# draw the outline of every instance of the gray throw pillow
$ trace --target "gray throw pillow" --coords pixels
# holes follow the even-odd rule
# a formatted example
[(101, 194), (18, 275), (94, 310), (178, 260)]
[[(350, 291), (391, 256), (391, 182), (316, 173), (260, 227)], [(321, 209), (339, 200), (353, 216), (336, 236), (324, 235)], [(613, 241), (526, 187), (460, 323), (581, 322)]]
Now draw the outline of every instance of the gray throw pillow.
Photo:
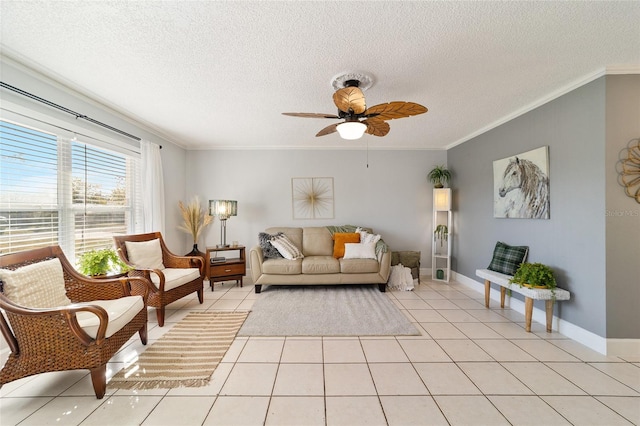
[[(274, 235), (269, 234), (264, 232), (260, 232), (258, 237), (259, 241), (259, 245), (262, 249), (264, 258), (284, 258), (275, 247), (271, 243), (271, 239)], [(277, 235), (282, 233), (278, 233)]]

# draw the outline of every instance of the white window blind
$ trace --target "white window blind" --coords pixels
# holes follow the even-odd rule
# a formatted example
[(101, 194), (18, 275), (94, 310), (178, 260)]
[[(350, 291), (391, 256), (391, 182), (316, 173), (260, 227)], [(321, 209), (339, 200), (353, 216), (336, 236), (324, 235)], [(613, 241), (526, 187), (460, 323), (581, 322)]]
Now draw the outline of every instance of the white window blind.
[(91, 249), (113, 247), (112, 235), (137, 232), (136, 219), (141, 203), (140, 191), (136, 187), (136, 175), (139, 169), (139, 159), (77, 141), (0, 120), (0, 253), (15, 252), (59, 243), (72, 262), (77, 256)]

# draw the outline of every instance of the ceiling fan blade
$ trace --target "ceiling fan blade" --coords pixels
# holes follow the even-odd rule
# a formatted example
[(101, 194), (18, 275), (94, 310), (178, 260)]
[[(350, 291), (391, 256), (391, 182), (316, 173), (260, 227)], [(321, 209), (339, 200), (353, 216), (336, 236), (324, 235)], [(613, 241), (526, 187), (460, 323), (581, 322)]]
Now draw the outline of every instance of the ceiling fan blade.
[(393, 102), (376, 105), (366, 110), (364, 113), (367, 116), (375, 117), (376, 120), (388, 120), (402, 118), (425, 113), (429, 110), (427, 108), (419, 104), (411, 102), (395, 101)]
[(346, 87), (336, 91), (333, 95), (333, 99), (335, 104), (339, 110), (348, 113), (352, 110), (354, 114), (362, 114), (366, 109), (365, 97), (362, 90), (357, 87)]
[(337, 131), (337, 126), (343, 123), (335, 123), (324, 128), (316, 134), (316, 137), (327, 135), (333, 133)]
[(381, 137), (386, 135), (390, 130), (389, 124), (382, 120), (378, 120), (376, 116), (376, 119), (371, 119), (362, 121), (362, 123), (366, 124), (367, 126), (365, 133)]
[(332, 114), (316, 113), (282, 113), (283, 115), (299, 117), (314, 118), (323, 118), (336, 119), (340, 119), (340, 117), (336, 115)]

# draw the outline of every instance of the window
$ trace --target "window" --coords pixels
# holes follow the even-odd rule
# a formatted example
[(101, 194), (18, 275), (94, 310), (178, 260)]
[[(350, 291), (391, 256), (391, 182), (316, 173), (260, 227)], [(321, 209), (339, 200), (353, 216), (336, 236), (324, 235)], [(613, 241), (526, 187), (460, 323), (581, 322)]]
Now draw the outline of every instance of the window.
[(0, 253), (16, 252), (56, 244), (60, 245), (72, 262), (79, 255), (91, 249), (113, 247), (112, 235), (139, 232), (136, 226), (141, 196), (136, 184), (139, 167), (139, 159), (53, 134), (5, 121), (0, 121)]

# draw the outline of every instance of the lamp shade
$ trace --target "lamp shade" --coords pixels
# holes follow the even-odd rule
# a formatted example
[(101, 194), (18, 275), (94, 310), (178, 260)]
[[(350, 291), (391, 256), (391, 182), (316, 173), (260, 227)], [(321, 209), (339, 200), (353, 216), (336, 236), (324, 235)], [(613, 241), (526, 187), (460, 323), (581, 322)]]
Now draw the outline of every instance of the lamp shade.
[(451, 210), (451, 188), (440, 188), (438, 189), (434, 189), (434, 209), (437, 211), (446, 211)]
[(237, 216), (237, 201), (233, 200), (210, 200), (209, 203), (210, 215), (215, 216), (222, 220), (225, 220), (232, 216)]
[(337, 130), (342, 139), (353, 140), (361, 138), (367, 128), (367, 125), (361, 122), (357, 121), (348, 121), (338, 125)]

